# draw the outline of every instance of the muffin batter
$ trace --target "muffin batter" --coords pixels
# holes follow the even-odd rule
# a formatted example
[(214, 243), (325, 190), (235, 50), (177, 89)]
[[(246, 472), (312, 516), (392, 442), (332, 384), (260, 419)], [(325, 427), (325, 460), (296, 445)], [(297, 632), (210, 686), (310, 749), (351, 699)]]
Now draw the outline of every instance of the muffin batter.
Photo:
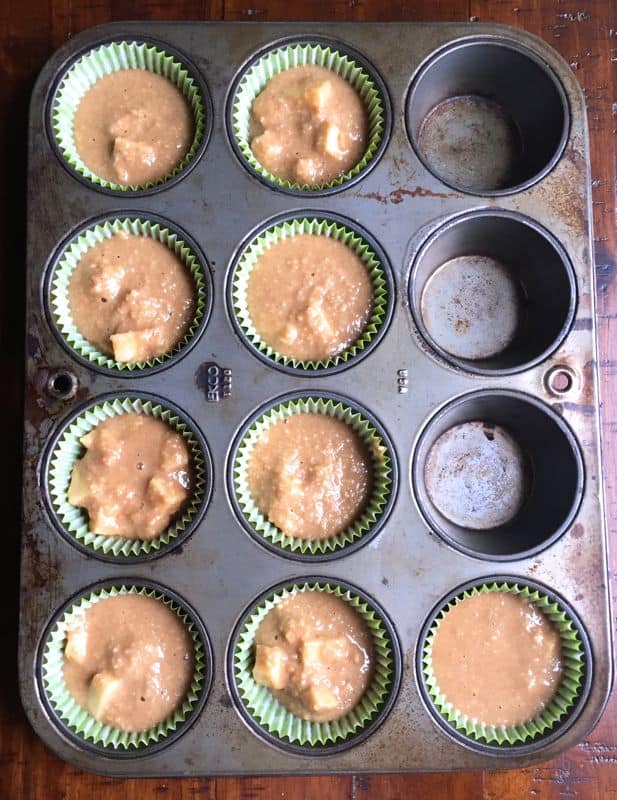
[(266, 250), (259, 258), (250, 275), (248, 285), (248, 309), (250, 318), (260, 338), (276, 351), (287, 357), (307, 361), (324, 360), (339, 353), (357, 341), (366, 326), (372, 306), (373, 293), (371, 279), (363, 262), (348, 246), (327, 236), (302, 234), (281, 240)]
[(550, 620), (525, 598), (505, 592), (490, 592), (466, 598), (447, 611), (436, 632), (432, 649), (432, 666), (439, 690), (454, 707), (467, 716), (489, 725), (510, 726), (521, 724), (541, 713), (554, 695), (562, 676), (560, 636)]
[(251, 494), (259, 510), (287, 536), (318, 540), (333, 536), (344, 530), (358, 518), (368, 502), (372, 486), (372, 468), (370, 455), (358, 435), (344, 422), (324, 414), (316, 413), (298, 413), (273, 423), (261, 435), (250, 455), (248, 480)]
[(258, 628), (255, 640), (255, 663), (253, 674), (255, 681), (268, 687), (275, 698), (296, 716), (314, 722), (327, 722), (341, 718), (356, 706), (368, 688), (372, 677), (373, 645), (370, 633), (362, 618), (347, 602), (330, 594), (314, 590), (305, 590), (284, 599), (269, 612)]
[(105, 420), (80, 440), (86, 449), (85, 455), (75, 463), (68, 492), (69, 503), (86, 509), (89, 516), (89, 530), (96, 534), (146, 540), (154, 538), (163, 532), (185, 504), (191, 492), (190, 456), (186, 440), (162, 420), (140, 413), (124, 413)]
[(69, 303), (74, 324), (82, 335), (101, 352), (112, 356), (119, 362), (141, 362), (167, 353), (181, 341), (191, 324), (195, 309), (194, 283), (188, 270), (179, 258), (164, 244), (147, 236), (139, 236), (120, 232), (88, 249), (72, 273), (69, 286)]
[(290, 68), (271, 78), (253, 103), (251, 122), (251, 148), (260, 165), (279, 179), (310, 186), (326, 184), (353, 168), (363, 156), (367, 148), (368, 132), (367, 114), (360, 96), (344, 79), (324, 67), (308, 65)]
[(516, 516), (523, 504), (527, 493), (527, 482), (524, 456), (518, 444), (504, 428), (489, 422), (471, 421), (452, 427), (440, 436), (430, 450), (425, 465), (424, 476), (427, 491), (436, 508), (453, 523), (474, 530), (486, 530), (505, 524)]
[(99, 721), (128, 732), (145, 730), (165, 720), (184, 700), (191, 682), (194, 666), (194, 648), (190, 635), (177, 615), (161, 601), (141, 595), (120, 595), (98, 601), (88, 608), (67, 632), (64, 667), (64, 675), (67, 687), (74, 700)]
[(84, 95), (76, 110), (73, 126), (75, 145), (81, 159), (94, 175), (105, 180), (127, 186), (145, 185), (163, 178), (176, 168), (189, 150), (194, 136), (194, 119), (193, 114), (182, 92), (167, 78), (143, 69), (123, 69), (109, 74), (97, 80)]

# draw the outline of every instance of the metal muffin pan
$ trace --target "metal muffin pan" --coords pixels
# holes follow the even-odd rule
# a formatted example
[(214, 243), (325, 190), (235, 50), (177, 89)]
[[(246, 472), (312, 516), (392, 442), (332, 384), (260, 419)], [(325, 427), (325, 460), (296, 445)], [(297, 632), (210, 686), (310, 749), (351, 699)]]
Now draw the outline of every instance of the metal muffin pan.
[[(355, 773), (517, 767), (553, 757), (582, 739), (599, 719), (612, 683), (612, 655), (600, 454), (588, 137), (582, 92), (565, 62), (544, 42), (516, 29), (486, 24), (160, 23), (113, 23), (77, 35), (50, 58), (34, 88), (30, 116), (28, 193), (27, 344), (19, 668), (22, 703), (37, 733), (61, 757), (75, 766), (110, 775), (179, 775)], [(62, 731), (41, 695), (37, 661), (46, 628), (67, 599), (95, 582), (120, 583), (128, 579), (161, 584), (188, 601), (207, 630), (213, 653), (213, 685), (203, 709), (189, 729), (168, 746), (126, 758), (93, 751)], [(392, 624), (402, 651), (401, 687), (391, 709), (374, 733), (324, 758), (267, 743), (246, 724), (236, 706), (226, 666), (232, 634), (247, 607), (273, 587), (316, 575), (356, 586), (377, 602)], [(558, 590), (583, 623), (593, 677), (571, 722), (536, 748), (508, 748), (497, 756), (492, 748), (462, 744), (442, 730), (427, 710), (416, 677), (416, 652), (421, 631), (437, 602), (462, 584), (487, 581), (506, 570), (510, 577)], [(182, 410), (197, 424), (213, 456), (213, 491), (204, 515), (190, 537), (154, 560), (105, 560), (82, 552), (56, 530), (44, 509), (43, 454), (74, 411), (109, 393), (129, 396), (145, 392)], [(383, 528), (362, 547), (318, 563), (272, 552), (248, 536), (235, 514), (226, 476), (233, 442), (254, 413), (282, 397), (299, 391), (308, 395), (341, 394), (370, 413), (394, 443), (399, 478), (393, 507)], [(369, 353), (336, 372), (299, 374), (262, 362), (240, 336), (226, 300), (230, 270), (247, 235), (279, 216), (307, 212), (344, 216), (367, 232), (384, 251), (395, 278), (395, 305), (383, 338)], [(59, 244), (89, 221), (129, 213), (180, 225), (206, 258), (213, 285), (212, 311), (200, 338), (177, 359), (154, 372), (103, 372), (75, 357), (59, 342), (44, 313), (46, 278)], [(392, 106), (391, 132), (379, 159), (361, 178), (328, 195), (283, 193), (263, 184), (240, 161), (229, 139), (226, 117), (230, 87), (256, 53), (287, 38), (325, 38), (357, 52), (382, 79)], [(187, 57), (201, 74), (213, 102), (212, 132), (203, 154), (182, 178), (143, 193), (114, 195), (79, 180), (61, 164), (49, 136), (48, 111), (54, 85), (77, 54), (102, 42), (120, 38), (155, 41)], [(422, 283), (441, 260), (462, 255), (466, 235), (443, 240), (448, 231), (483, 224), (486, 219), (527, 225), (539, 247), (529, 246), (538, 270), (550, 251), (550, 277), (536, 286), (540, 302), (560, 301), (533, 326), (534, 286), (526, 287), (525, 318), (535, 332), (507, 361), (457, 363), (427, 339), (419, 312)], [(533, 468), (546, 476), (546, 488), (564, 504), (562, 522), (552, 520), (549, 505), (534, 495), (522, 511), (532, 516), (533, 531), (482, 541), (445, 525), (430, 508), (418, 469), (429, 439), (446, 420), (467, 420), (469, 408), (537, 438), (525, 446)], [(422, 120), (413, 106), (422, 95), (424, 117), (434, 104), (491, 92), (515, 137), (537, 148), (533, 161), (515, 168), (503, 191), (458, 190), (440, 180), (417, 141)], [(504, 88), (479, 82), (493, 63), (486, 50), (529, 65), (517, 85), (538, 74), (556, 101), (550, 106), (550, 141), (538, 140), (535, 119), (544, 110), (498, 95)], [(490, 222), (494, 258), (517, 252)], [(494, 106), (472, 102), (470, 121), (497, 119)], [(448, 58), (456, 58), (458, 82), (448, 75)], [(512, 271), (528, 269), (524, 250)], [(552, 462), (566, 454), (553, 473)]]

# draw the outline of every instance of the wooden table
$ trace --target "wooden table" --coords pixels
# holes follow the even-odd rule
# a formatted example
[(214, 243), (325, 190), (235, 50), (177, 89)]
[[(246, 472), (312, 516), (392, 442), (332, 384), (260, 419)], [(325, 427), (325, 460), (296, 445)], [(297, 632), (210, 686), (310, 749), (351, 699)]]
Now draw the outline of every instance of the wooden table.
[[(17, 695), (16, 655), (19, 535), (19, 464), (21, 440), (21, 403), (25, 218), (25, 137), (29, 96), (36, 75), (52, 51), (73, 34), (95, 24), (121, 19), (270, 20), (294, 19), (379, 20), (449, 20), (494, 21), (516, 25), (543, 37), (567, 59), (583, 86), (587, 100), (590, 128), (603, 406), (604, 463), (609, 533), (617, 534), (617, 408), (617, 221), (616, 217), (617, 67), (617, 1), (613, 0), (330, 0), (125, 0), (1, 0), (0, 11), (0, 144), (6, 192), (0, 200), (0, 225), (4, 225), (5, 260), (0, 275), (0, 296), (3, 300), (0, 375), (4, 375), (4, 462), (7, 468), (4, 510), (4, 606), (0, 621), (0, 800), (97, 800), (101, 798), (215, 798), (219, 800), (309, 800), (403, 800), (407, 798), (446, 797), (456, 800), (519, 800), (526, 798), (563, 800), (595, 800), (617, 798), (617, 701), (614, 696), (599, 726), (587, 740), (555, 761), (521, 771), (363, 777), (147, 780), (115, 780), (82, 773), (60, 761), (39, 742), (26, 722)], [(611, 578), (613, 593), (617, 587), (617, 555), (613, 553)]]

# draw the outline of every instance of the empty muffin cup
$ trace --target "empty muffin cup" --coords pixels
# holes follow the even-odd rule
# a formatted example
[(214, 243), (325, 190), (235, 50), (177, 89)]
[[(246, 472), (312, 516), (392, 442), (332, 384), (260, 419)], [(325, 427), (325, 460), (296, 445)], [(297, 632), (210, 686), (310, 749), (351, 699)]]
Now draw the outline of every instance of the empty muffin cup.
[[(228, 282), (228, 300), (231, 318), (239, 335), (260, 359), (284, 371), (302, 374), (336, 372), (355, 364), (374, 349), (384, 336), (391, 318), (394, 304), (394, 285), (390, 267), (385, 254), (378, 244), (371, 236), (349, 220), (334, 214), (310, 216), (293, 216), (287, 215), (250, 236), (240, 249), (233, 263)], [(270, 248), (277, 243), (298, 235), (311, 235), (327, 237), (345, 245), (363, 262), (372, 284), (372, 302), (367, 322), (356, 341), (329, 358), (318, 361), (301, 360), (283, 355), (261, 338), (252, 321), (248, 301), (248, 289), (251, 273), (262, 255)]]
[[(123, 582), (98, 584), (74, 596), (55, 614), (42, 638), (38, 661), (38, 678), (42, 697), (56, 726), (77, 746), (113, 757), (132, 757), (149, 754), (173, 742), (187, 730), (197, 717), (206, 701), (212, 678), (212, 652), (206, 631), (194, 610), (181, 598), (172, 591), (148, 582), (127, 580)], [(77, 703), (69, 691), (64, 674), (64, 653), (67, 642), (67, 630), (87, 609), (104, 600), (125, 595), (141, 595), (161, 602), (177, 615), (189, 634), (194, 648), (194, 671), (186, 696), (182, 702), (166, 719), (149, 729), (131, 732), (116, 728), (94, 718), (87, 709)]]
[[(385, 149), (391, 128), (391, 111), (389, 98), (385, 85), (373, 67), (359, 54), (346, 45), (317, 37), (306, 39), (296, 37), (274, 47), (259, 51), (243, 68), (232, 85), (229, 95), (227, 110), (228, 132), (233, 149), (243, 165), (263, 183), (286, 193), (300, 196), (308, 194), (321, 195), (334, 193), (361, 179), (377, 162)], [(259, 163), (251, 148), (251, 113), (253, 102), (271, 78), (290, 68), (311, 65), (326, 68), (349, 83), (363, 101), (368, 121), (367, 145), (365, 152), (356, 164), (330, 182), (317, 185), (302, 184), (276, 177)]]
[[(420, 635), (416, 652), (416, 671), (422, 698), (435, 721), (447, 734), (466, 746), (478, 751), (499, 755), (531, 753), (547, 746), (566, 731), (573, 723), (583, 707), (591, 685), (591, 655), (587, 635), (573, 610), (563, 600), (541, 585), (517, 578), (498, 577), (485, 581), (474, 581), (458, 588), (441, 600), (428, 616)], [(441, 625), (449, 612), (466, 600), (486, 593), (504, 593), (522, 598), (531, 604), (535, 613), (541, 614), (559, 636), (561, 675), (552, 697), (536, 715), (523, 723), (512, 725), (491, 725), (470, 717), (456, 707), (443, 693), (438, 684), (433, 665), (433, 648)], [(457, 660), (457, 653), (452, 650), (452, 658)]]
[(552, 234), (529, 218), (516, 213), (495, 208), (465, 213), (449, 220), (430, 235), (420, 248), (413, 260), (409, 284), (409, 302), (414, 321), (424, 339), (439, 356), (460, 369), (482, 375), (505, 375), (524, 370), (546, 359), (563, 341), (570, 329), (576, 309), (576, 282), (572, 266), (566, 252)]
[[(335, 579), (312, 577), (297, 581), (288, 581), (266, 591), (243, 613), (232, 634), (227, 657), (228, 680), (236, 708), (252, 730), (267, 741), (292, 753), (310, 756), (327, 755), (345, 750), (363, 741), (375, 731), (387, 716), (396, 699), (401, 679), (401, 657), (400, 646), (394, 628), (384, 612), (374, 600), (355, 587)], [(356, 707), (340, 719), (330, 722), (311, 722), (296, 716), (286, 709), (265, 686), (258, 684), (253, 677), (255, 636), (263, 619), (280, 601), (296, 593), (307, 591), (326, 592), (345, 601), (360, 615), (372, 636), (374, 648), (374, 664), (372, 682)]]
[(465, 528), (479, 530), (496, 528), (510, 521), (520, 510), (526, 498), (528, 477), (525, 455), (514, 438), (502, 427), (491, 422), (468, 421), (450, 428), (440, 435), (430, 449), (424, 471), (425, 484), (428, 496), (437, 509), (451, 522)]
[[(135, 217), (109, 218), (88, 222), (60, 246), (53, 258), (46, 276), (44, 296), (47, 316), (54, 331), (64, 347), (81, 361), (102, 371), (135, 376), (151, 373), (170, 365), (186, 354), (197, 341), (207, 324), (212, 304), (212, 293), (210, 277), (205, 258), (187, 234), (164, 220), (149, 214), (147, 218)], [(166, 246), (184, 266), (193, 283), (194, 309), (192, 320), (181, 339), (167, 352), (144, 361), (118, 361), (111, 355), (102, 351), (84, 337), (74, 322), (69, 299), (69, 290), (72, 276), (80, 261), (93, 247), (108, 240), (117, 234), (147, 237)], [(92, 313), (97, 314), (94, 307)]]
[[(348, 554), (363, 546), (382, 529), (390, 513), (395, 499), (397, 483), (397, 464), (392, 443), (382, 426), (364, 409), (346, 398), (329, 393), (316, 396), (298, 392), (284, 397), (253, 414), (241, 429), (234, 442), (228, 464), (228, 485), (232, 505), (243, 528), (260, 544), (278, 554), (301, 560), (326, 560)], [(372, 483), (366, 505), (355, 520), (342, 531), (326, 538), (314, 539), (288, 535), (275, 525), (257, 506), (249, 485), (249, 469), (253, 450), (263, 434), (277, 422), (302, 413), (323, 414), (344, 422), (354, 432), (365, 447), (372, 466)]]
[(425, 62), (414, 77), (406, 102), (406, 120), (409, 137), (418, 156), (429, 171), (452, 188), (479, 195), (501, 195), (523, 190), (546, 175), (561, 157), (569, 132), (569, 108), (563, 87), (548, 65), (536, 54), (518, 43), (499, 37), (484, 36), (464, 39), (443, 48)]
[(532, 556), (557, 540), (572, 523), (581, 500), (584, 478), (582, 457), (574, 435), (561, 417), (548, 406), (532, 397), (516, 391), (497, 389), (468, 393), (446, 404), (427, 423), (417, 441), (411, 464), (412, 488), (419, 508), (429, 528), (455, 549), (473, 557), (502, 561)]
[[(48, 116), (50, 137), (61, 161), (76, 177), (106, 192), (144, 192), (180, 179), (194, 166), (206, 147), (212, 125), (211, 101), (206, 87), (197, 70), (185, 57), (171, 48), (164, 48), (156, 42), (119, 40), (105, 43), (90, 49), (74, 61), (60, 78), (51, 98)], [(188, 149), (178, 164), (167, 174), (154, 181), (143, 184), (126, 185), (96, 175), (83, 160), (75, 146), (74, 123), (78, 106), (86, 93), (100, 79), (115, 72), (128, 69), (145, 70), (168, 79), (183, 95), (193, 116), (193, 134)]]
[[(56, 528), (71, 544), (89, 555), (116, 562), (129, 563), (163, 555), (188, 538), (202, 518), (208, 504), (212, 488), (212, 462), (207, 445), (197, 426), (186, 414), (169, 402), (144, 393), (136, 393), (131, 395), (107, 396), (80, 408), (67, 419), (53, 437), (42, 461), (41, 480), (47, 510)], [(71, 504), (68, 495), (74, 466), (85, 453), (85, 447), (79, 440), (104, 421), (128, 413), (144, 414), (160, 420), (182, 436), (188, 448), (191, 464), (192, 490), (189, 498), (166, 530), (152, 539), (137, 539), (120, 536), (96, 534), (90, 530), (88, 513), (85, 509)]]

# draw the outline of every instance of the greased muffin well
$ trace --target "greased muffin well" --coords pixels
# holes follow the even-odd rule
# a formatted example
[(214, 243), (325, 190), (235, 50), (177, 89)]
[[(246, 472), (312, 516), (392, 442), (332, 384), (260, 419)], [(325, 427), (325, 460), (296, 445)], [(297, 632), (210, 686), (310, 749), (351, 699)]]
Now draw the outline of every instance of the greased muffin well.
[(259, 510), (286, 535), (309, 539), (324, 539), (343, 531), (360, 516), (369, 500), (373, 478), (370, 454), (357, 433), (343, 421), (324, 414), (310, 412), (295, 414), (273, 423), (263, 431), (251, 452), (248, 475), (249, 489)]
[(368, 125), (366, 109), (357, 92), (342, 78), (326, 68), (315, 65), (303, 65), (284, 70), (270, 79), (263, 90), (255, 99), (252, 106), (250, 144), (253, 154), (261, 165), (277, 178), (311, 186), (327, 183), (351, 169), (362, 157), (367, 147)]
[(424, 470), (424, 478), (428, 495), (439, 512), (451, 522), (471, 530), (488, 530), (505, 524), (515, 517), (525, 502), (529, 484), (524, 453), (518, 443), (506, 429), (489, 421), (467, 421), (450, 428), (440, 435), (429, 451)]
[(69, 692), (75, 701), (97, 720), (123, 731), (142, 731), (161, 723), (182, 703), (190, 685), (194, 667), (194, 647), (191, 637), (179, 617), (160, 600), (136, 594), (126, 594), (104, 599), (81, 611), (68, 628), (64, 657), (64, 676)]
[(87, 452), (74, 465), (68, 492), (68, 503), (87, 509), (89, 517), (89, 528), (95, 534), (147, 540), (156, 537), (165, 530), (190, 497), (192, 486), (190, 455), (186, 441), (164, 421), (140, 413), (125, 413), (109, 418), (102, 422), (80, 440)]
[(373, 299), (372, 280), (362, 260), (346, 245), (330, 237), (310, 234), (300, 234), (277, 241), (260, 256), (250, 274), (247, 295), (248, 312), (255, 330), (264, 342), (285, 357), (308, 361), (326, 360), (336, 355), (351, 345), (361, 336), (370, 315)]
[(140, 362), (163, 355), (173, 349), (184, 337), (194, 316), (196, 302), (194, 281), (188, 270), (177, 255), (163, 243), (148, 236), (135, 235), (120, 231), (87, 249), (72, 273), (69, 285), (69, 301), (72, 318), (78, 332), (101, 352), (113, 356), (116, 361), (125, 363)]
[(309, 590), (293, 594), (279, 602), (261, 622), (255, 637), (255, 661), (253, 676), (256, 682), (266, 686), (275, 698), (296, 716), (314, 722), (327, 722), (339, 719), (355, 707), (368, 688), (372, 679), (374, 655), (371, 635), (362, 618), (350, 605), (340, 598), (324, 592)]
[(190, 148), (194, 133), (194, 116), (184, 96), (167, 78), (145, 69), (122, 69), (99, 78), (84, 95), (77, 108), (73, 125), (73, 131), (76, 149), (82, 161), (97, 177), (126, 186), (145, 185), (163, 178), (178, 166)]

